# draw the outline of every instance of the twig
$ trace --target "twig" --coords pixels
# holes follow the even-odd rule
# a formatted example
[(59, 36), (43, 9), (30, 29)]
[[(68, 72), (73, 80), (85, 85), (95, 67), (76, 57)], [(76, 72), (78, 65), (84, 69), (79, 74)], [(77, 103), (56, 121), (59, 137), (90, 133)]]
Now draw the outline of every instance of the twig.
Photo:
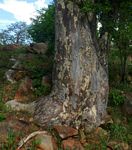
[(19, 145), (16, 150), (20, 150), (25, 143), (27, 143), (27, 141), (39, 134), (46, 134), (48, 132), (44, 131), (37, 131), (35, 132), (34, 132), (29, 135), (21, 140), (18, 145)]

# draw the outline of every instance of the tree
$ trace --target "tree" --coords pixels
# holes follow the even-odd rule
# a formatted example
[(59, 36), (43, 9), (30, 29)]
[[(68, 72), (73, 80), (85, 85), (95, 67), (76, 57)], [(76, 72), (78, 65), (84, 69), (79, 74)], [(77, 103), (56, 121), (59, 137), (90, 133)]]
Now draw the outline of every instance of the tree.
[(2, 30), (2, 32), (0, 33), (1, 39), (1, 44), (23, 44), (28, 43), (31, 39), (27, 31), (28, 27), (26, 23), (24, 22), (15, 22), (17, 23), (13, 23), (6, 28), (8, 29)]
[(120, 61), (120, 70), (121, 82), (125, 82), (126, 80), (126, 73), (127, 59), (130, 54), (130, 53), (132, 49), (131, 45), (132, 33), (132, 24), (131, 22), (132, 16), (131, 8), (132, 2), (129, 0), (125, 1), (121, 1), (118, 5), (117, 4), (118, 8), (116, 16), (114, 32), (112, 34), (114, 41), (114, 42), (116, 46), (119, 50), (119, 56), (118, 54)]
[(38, 11), (39, 15), (35, 18), (32, 19), (32, 23), (29, 29), (28, 30), (28, 31), (32, 38), (34, 42), (48, 42), (50, 47), (53, 49), (54, 48), (55, 34), (54, 24), (55, 22), (55, 5), (53, 4), (51, 5), (49, 5), (47, 9), (44, 9), (44, 8)]
[(55, 60), (55, 65), (53, 75), (53, 88), (52, 93), (48, 96), (39, 100), (36, 105), (34, 117), (37, 123), (42, 126), (56, 124), (60, 123), (69, 125), (73, 126), (77, 128), (83, 128), (87, 132), (91, 131), (95, 127), (101, 124), (102, 120), (106, 113), (107, 102), (108, 98), (108, 88), (109, 90), (108, 81), (108, 76), (104, 66), (100, 63), (97, 48), (96, 50), (95, 42), (91, 33), (91, 29), (90, 22), (92, 21), (90, 13), (86, 13), (81, 10), (81, 6), (83, 1), (79, 0), (75, 1), (71, 0), (70, 1), (64, 0), (57, 0), (56, 5), (56, 34), (55, 47), (56, 51)]
[(109, 44), (111, 41), (113, 42), (115, 47), (118, 48), (118, 52), (119, 54), (118, 56), (120, 60), (120, 72), (121, 82), (124, 82), (126, 79), (126, 73), (127, 57), (129, 56), (131, 47), (131, 38), (132, 33), (131, 22), (131, 18), (132, 14), (131, 7), (132, 3), (130, 0), (126, 0), (125, 2), (122, 0), (115, 1), (111, 0), (98, 0), (98, 3), (101, 3), (102, 9), (103, 10), (99, 9), (99, 11), (97, 13), (99, 22), (103, 25), (102, 26), (100, 29), (100, 36), (104, 36), (102, 35), (106, 32), (108, 32)]

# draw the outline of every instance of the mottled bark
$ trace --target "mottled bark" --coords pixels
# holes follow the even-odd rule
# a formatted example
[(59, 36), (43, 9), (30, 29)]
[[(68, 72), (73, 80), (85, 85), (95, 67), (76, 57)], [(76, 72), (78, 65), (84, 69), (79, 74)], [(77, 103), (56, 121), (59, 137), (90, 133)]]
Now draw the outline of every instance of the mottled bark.
[(37, 103), (36, 107), (35, 116), (36, 121), (42, 126), (56, 124), (65, 124), (73, 126), (77, 128), (81, 128), (84, 127), (85, 131), (89, 131), (100, 124), (106, 112), (107, 101), (108, 95), (108, 80), (107, 73), (101, 65), (98, 59), (97, 53), (91, 34), (87, 16), (81, 12), (79, 7), (75, 2), (64, 0), (57, 0), (56, 7), (56, 46), (55, 65), (55, 69), (53, 75), (53, 84), (54, 84), (52, 93), (48, 97), (40, 99)]

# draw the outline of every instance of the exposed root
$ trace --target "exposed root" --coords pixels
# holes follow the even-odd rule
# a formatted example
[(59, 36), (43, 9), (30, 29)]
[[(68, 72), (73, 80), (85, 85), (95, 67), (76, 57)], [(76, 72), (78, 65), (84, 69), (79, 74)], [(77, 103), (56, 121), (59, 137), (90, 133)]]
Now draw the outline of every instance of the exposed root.
[(46, 134), (48, 132), (44, 131), (38, 131), (31, 133), (31, 134), (24, 138), (20, 141), (16, 150), (20, 150), (23, 146), (25, 143), (26, 143), (32, 138), (39, 134)]
[(9, 100), (6, 104), (6, 106), (10, 108), (11, 110), (18, 111), (24, 111), (28, 112), (32, 114), (34, 113), (35, 106), (35, 102), (29, 103), (30, 104), (25, 104), (18, 102), (15, 100), (11, 100), (10, 102)]

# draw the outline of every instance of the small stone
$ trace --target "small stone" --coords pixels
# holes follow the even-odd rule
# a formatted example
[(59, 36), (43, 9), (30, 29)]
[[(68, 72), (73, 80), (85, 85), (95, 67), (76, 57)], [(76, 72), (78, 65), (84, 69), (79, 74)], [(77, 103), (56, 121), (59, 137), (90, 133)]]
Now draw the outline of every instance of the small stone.
[(35, 137), (36, 142), (38, 142), (37, 148), (41, 150), (57, 150), (57, 145), (55, 140), (51, 135), (45, 134), (40, 134)]
[(69, 139), (62, 141), (62, 146), (63, 150), (84, 150), (83, 146), (81, 145), (80, 141), (76, 140), (72, 138), (69, 138)]
[(53, 127), (55, 130), (59, 135), (62, 139), (63, 139), (77, 135), (78, 135), (78, 130), (75, 129), (71, 127), (63, 125), (57, 125)]

